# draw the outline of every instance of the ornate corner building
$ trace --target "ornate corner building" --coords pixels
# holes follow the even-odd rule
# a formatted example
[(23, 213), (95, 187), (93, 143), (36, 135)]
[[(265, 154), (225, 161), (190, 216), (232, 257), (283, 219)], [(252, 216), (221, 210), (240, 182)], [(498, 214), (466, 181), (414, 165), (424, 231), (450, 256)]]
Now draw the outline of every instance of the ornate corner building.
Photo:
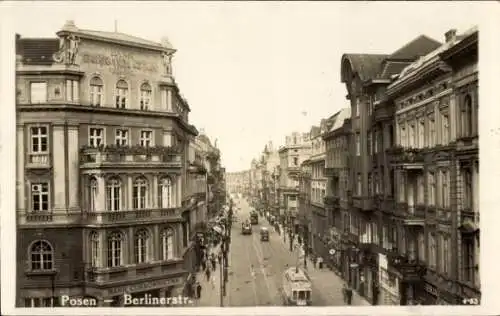
[(61, 295), (97, 298), (100, 306), (121, 305), (124, 292), (141, 297), (146, 293), (156, 296), (174, 295), (182, 291), (188, 275), (194, 271), (195, 261), (192, 238), (198, 224), (208, 217), (207, 204), (224, 188), (223, 177), (214, 178), (212, 173), (224, 171), (219, 166), (220, 153), (188, 122), (190, 107), (173, 79), (171, 60), (175, 51), (167, 39), (157, 43), (121, 33), (79, 29), (69, 20), (53, 39), (27, 38), (17, 37), (16, 101), (17, 121), (17, 305), (22, 307), (43, 306), (56, 306)]

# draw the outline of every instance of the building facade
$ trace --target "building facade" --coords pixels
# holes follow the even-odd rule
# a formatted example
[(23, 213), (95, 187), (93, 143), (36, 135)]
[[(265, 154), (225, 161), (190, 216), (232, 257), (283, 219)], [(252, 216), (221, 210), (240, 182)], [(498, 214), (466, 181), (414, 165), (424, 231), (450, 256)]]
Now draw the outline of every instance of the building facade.
[(347, 237), (349, 221), (347, 220), (349, 212), (349, 202), (348, 197), (349, 187), (349, 153), (350, 131), (350, 108), (344, 108), (334, 115), (334, 120), (332, 125), (329, 130), (322, 136), (325, 142), (326, 153), (325, 166), (325, 174), (327, 181), (326, 195), (324, 199), (324, 204), (328, 219), (328, 229), (325, 240), (326, 246), (328, 253), (325, 258), (326, 262), (336, 271), (346, 277), (349, 270), (349, 263), (343, 261), (346, 257), (342, 255), (344, 250), (342, 246), (343, 237)]
[(171, 59), (175, 50), (165, 38), (160, 44), (120, 33), (78, 29), (72, 21), (68, 21), (54, 39), (32, 39), (17, 37), (16, 101), (17, 119), (17, 216), (18, 220), (17, 285), (17, 305), (25, 307), (38, 306), (55, 306), (62, 295), (99, 298), (99, 305), (121, 306), (124, 292), (140, 297), (147, 293), (157, 296), (174, 295), (181, 291), (192, 266), (187, 256), (192, 246), (190, 234), (194, 225), (191, 214), (199, 202), (205, 202), (202, 180), (197, 181), (204, 168), (189, 170), (189, 148), (198, 132), (188, 121), (189, 105), (181, 95), (173, 77)]
[(297, 201), (298, 197), (298, 178), (301, 164), (309, 158), (311, 149), (310, 138), (309, 133), (301, 133), (295, 132), (286, 137), (285, 145), (281, 146), (278, 151), (280, 159), (279, 178), (279, 193), (278, 191), (279, 200), (280, 218), (284, 226), (288, 227), (289, 231), (294, 234), (296, 233), (299, 225), (297, 217), (298, 209)]
[(262, 154), (261, 158), (262, 174), (262, 206), (261, 210), (265, 213), (271, 213), (275, 210), (277, 206), (276, 199), (276, 183), (275, 185), (276, 177), (274, 176), (274, 172), (279, 165), (280, 161), (278, 150), (274, 146), (271, 140), (265, 147)]
[(470, 298), (480, 300), (479, 258), (479, 214), (478, 91), (477, 47), (478, 29), (472, 29), (459, 36), (454, 29), (447, 32), (445, 43), (431, 53), (405, 68), (397, 80), (388, 87), (387, 95), (393, 100), (395, 111), (395, 147), (391, 149), (391, 164), (394, 169), (397, 186), (395, 212), (403, 214), (400, 229), (398, 252), (408, 258), (408, 262), (417, 262), (426, 266), (426, 273), (421, 282), (408, 284), (398, 278), (401, 295), (424, 304), (461, 304), (463, 299)]

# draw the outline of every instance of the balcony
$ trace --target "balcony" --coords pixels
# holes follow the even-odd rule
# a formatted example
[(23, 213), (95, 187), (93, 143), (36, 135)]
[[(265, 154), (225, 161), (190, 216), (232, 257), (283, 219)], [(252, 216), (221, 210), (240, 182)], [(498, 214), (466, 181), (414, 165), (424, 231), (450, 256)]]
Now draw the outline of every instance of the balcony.
[(330, 207), (337, 208), (339, 205), (339, 197), (335, 196), (334, 196), (328, 195), (330, 196), (326, 196), (323, 198), (323, 202), (325, 206), (326, 207)]
[(387, 256), (389, 265), (393, 268), (399, 273), (401, 278), (405, 281), (421, 281), (426, 272), (426, 268), (423, 264), (419, 263), (417, 259), (411, 258), (407, 255), (401, 254), (394, 250), (389, 252)]
[(374, 122), (380, 122), (389, 120), (393, 117), (394, 113), (394, 108), (385, 104), (380, 104), (380, 103), (375, 106), (373, 113), (372, 118)]
[(96, 148), (85, 146), (80, 150), (80, 167), (84, 169), (109, 168), (138, 167), (163, 168), (182, 168), (182, 162), (180, 152), (177, 148), (160, 146), (154, 147), (147, 147), (135, 146), (131, 147), (105, 146)]
[(205, 175), (207, 172), (207, 170), (205, 166), (201, 163), (197, 162), (192, 162), (188, 168), (188, 172), (192, 174)]
[(441, 208), (437, 208), (437, 220), (442, 223), (451, 223), (451, 210), (449, 209)]
[(137, 210), (115, 211), (89, 212), (82, 214), (86, 224), (117, 224), (133, 222), (135, 223), (157, 221), (164, 222), (169, 220), (173, 221), (181, 219), (181, 210), (178, 208), (163, 208), (161, 209), (143, 209)]
[[(106, 268), (93, 268), (87, 269), (89, 283), (99, 284), (97, 285), (120, 281), (133, 280), (165, 276), (165, 274), (173, 273), (171, 274), (182, 272), (184, 269), (184, 264), (183, 259), (174, 259), (166, 261), (156, 261), (149, 263), (129, 265), (120, 267)], [(171, 282), (174, 280), (170, 279), (164, 282)]]
[(404, 225), (409, 226), (423, 226), (425, 222), (425, 212), (422, 212), (420, 208), (417, 208), (413, 205), (409, 205), (406, 203), (402, 203), (400, 202), (396, 204), (396, 215), (403, 218)]
[(328, 177), (338, 176), (339, 172), (338, 168), (330, 167), (325, 167), (324, 170), (324, 174), (327, 178)]
[(460, 211), (460, 224), (459, 228), (462, 233), (468, 234), (477, 233), (479, 230), (480, 217), (480, 213), (479, 212), (475, 212), (470, 209), (465, 209)]
[(425, 160), (424, 153), (422, 149), (412, 148), (405, 148), (400, 146), (396, 146), (390, 148), (386, 151), (390, 159), (392, 165), (407, 170), (422, 170), (424, 161)]
[(47, 224), (68, 224), (77, 224), (81, 223), (82, 218), (82, 214), (80, 211), (74, 212), (66, 210), (60, 211), (54, 211), (32, 212), (26, 212), (22, 211), (18, 213), (18, 220), (20, 225), (35, 226)]
[(42, 169), (51, 168), (50, 155), (49, 153), (29, 153), (27, 158), (28, 160), (26, 164), (26, 168), (31, 169)]

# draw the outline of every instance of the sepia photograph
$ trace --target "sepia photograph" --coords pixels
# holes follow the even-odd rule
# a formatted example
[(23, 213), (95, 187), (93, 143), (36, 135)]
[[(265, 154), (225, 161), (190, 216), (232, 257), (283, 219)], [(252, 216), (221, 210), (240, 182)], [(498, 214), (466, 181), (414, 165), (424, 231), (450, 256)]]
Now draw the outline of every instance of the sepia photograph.
[[(2, 206), (1, 309), (7, 314), (158, 314), (202, 315), (210, 308), (219, 308), (217, 314), (237, 314), (340, 313), (352, 312), (368, 314), (387, 313), (387, 308), (396, 307), (400, 315), (428, 307), (472, 315), (484, 303), (486, 279), (491, 278), (480, 259), (481, 234), (490, 230), (488, 239), (497, 239), (491, 218), (480, 220), (480, 208), (494, 209), (499, 201), (494, 192), (485, 200), (480, 192), (479, 133), (485, 137), (489, 109), (480, 93), (480, 51), (492, 48), (482, 42), (494, 40), (483, 35), (491, 4), (480, 2), (246, 2), (202, 1), (112, 2), (39, 2), (2, 3), (2, 64), (3, 70), (2, 92), (13, 96), (3, 100), (2, 139)], [(494, 189), (496, 183), (481, 182), (481, 190)], [(497, 150), (488, 159), (499, 159)]]

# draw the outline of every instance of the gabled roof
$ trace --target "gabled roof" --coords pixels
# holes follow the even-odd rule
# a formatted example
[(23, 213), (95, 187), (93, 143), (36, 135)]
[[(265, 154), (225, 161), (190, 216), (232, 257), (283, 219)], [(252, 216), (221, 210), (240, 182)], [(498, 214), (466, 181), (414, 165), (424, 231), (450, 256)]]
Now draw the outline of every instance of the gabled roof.
[(317, 137), (320, 133), (320, 128), (317, 126), (312, 126), (310, 132), (311, 139), (312, 138)]
[(351, 108), (349, 107), (341, 109), (339, 112), (338, 112), (335, 114), (336, 118), (333, 124), (330, 129), (330, 131), (333, 131), (343, 126), (345, 119), (349, 118), (351, 115)]
[(418, 58), (427, 54), (436, 49), (443, 44), (425, 35), (421, 35), (416, 38), (397, 50), (388, 57), (388, 59), (393, 60), (405, 60), (412, 61)]
[(53, 63), (53, 54), (59, 50), (59, 39), (55, 38), (20, 38), (16, 40), (16, 54), (23, 56), (23, 63), (28, 64), (49, 65)]

